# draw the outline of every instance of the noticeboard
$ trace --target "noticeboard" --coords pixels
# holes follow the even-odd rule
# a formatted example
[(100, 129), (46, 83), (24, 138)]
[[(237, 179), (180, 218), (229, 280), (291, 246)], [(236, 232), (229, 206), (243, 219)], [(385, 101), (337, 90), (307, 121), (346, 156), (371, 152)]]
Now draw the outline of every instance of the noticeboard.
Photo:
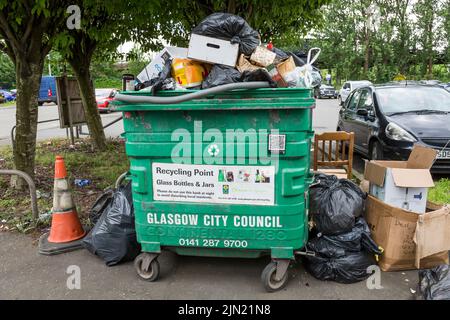
[(72, 77), (66, 77), (56, 77), (57, 95), (57, 101), (59, 114), (60, 124), (60, 128), (68, 128), (72, 127), (86, 124), (86, 120), (82, 101), (79, 87), (76, 78)]

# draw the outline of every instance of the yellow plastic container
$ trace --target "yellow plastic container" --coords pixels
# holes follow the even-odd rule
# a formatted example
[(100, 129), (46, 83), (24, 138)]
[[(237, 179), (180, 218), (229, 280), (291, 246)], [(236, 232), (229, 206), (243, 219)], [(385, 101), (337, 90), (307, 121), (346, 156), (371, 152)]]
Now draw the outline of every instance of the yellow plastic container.
[(201, 85), (203, 81), (207, 74), (205, 67), (199, 62), (189, 59), (175, 58), (172, 63), (172, 75), (181, 86), (185, 88), (190, 88), (195, 87)]

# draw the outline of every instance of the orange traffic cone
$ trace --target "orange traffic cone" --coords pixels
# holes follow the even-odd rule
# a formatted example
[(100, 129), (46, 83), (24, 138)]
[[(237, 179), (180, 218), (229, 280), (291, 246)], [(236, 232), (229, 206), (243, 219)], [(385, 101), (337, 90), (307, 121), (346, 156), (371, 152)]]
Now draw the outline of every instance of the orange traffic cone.
[(81, 240), (86, 234), (81, 225), (68, 183), (67, 178), (67, 173), (63, 157), (57, 155), (55, 163), (54, 200), (53, 198), (52, 221), (50, 232), (41, 236), (39, 243), (39, 253), (46, 255), (52, 255), (71, 251), (82, 248)]

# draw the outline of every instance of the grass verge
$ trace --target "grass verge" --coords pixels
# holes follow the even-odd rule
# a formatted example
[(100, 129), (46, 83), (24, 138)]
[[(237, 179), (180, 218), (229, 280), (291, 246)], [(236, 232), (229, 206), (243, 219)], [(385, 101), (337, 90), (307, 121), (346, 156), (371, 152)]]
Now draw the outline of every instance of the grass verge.
[(436, 182), (435, 183), (435, 187), (430, 189), (428, 196), (428, 200), (438, 204), (450, 204), (450, 179), (446, 178), (443, 178)]
[[(73, 196), (80, 218), (84, 223), (88, 223), (89, 210), (99, 195), (107, 188), (113, 186), (116, 180), (121, 174), (129, 169), (129, 163), (125, 153), (124, 143), (121, 139), (108, 140), (107, 150), (103, 152), (96, 151), (87, 139), (81, 139), (76, 141), (75, 145), (71, 146), (67, 140), (58, 139), (38, 143), (36, 151), (36, 161), (35, 180), (38, 193), (38, 206), (41, 218), (37, 224), (31, 221), (31, 202), (28, 190), (20, 191), (14, 190), (9, 187), (10, 176), (0, 176), (0, 230), (15, 230), (26, 233), (39, 232), (48, 227), (53, 198), (53, 181), (55, 155), (60, 155), (64, 157)], [(13, 159), (12, 150), (9, 146), (0, 148), (0, 169), (13, 168)], [(74, 179), (91, 179), (91, 184), (85, 187), (77, 187), (74, 183)]]

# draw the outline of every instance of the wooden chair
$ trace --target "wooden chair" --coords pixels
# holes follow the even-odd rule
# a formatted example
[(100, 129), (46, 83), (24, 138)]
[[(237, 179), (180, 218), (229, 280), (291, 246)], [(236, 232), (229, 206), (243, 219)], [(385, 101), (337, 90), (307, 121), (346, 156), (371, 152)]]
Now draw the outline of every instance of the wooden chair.
[[(335, 175), (339, 178), (344, 178), (351, 179), (352, 175), (353, 154), (354, 148), (354, 133), (340, 131), (338, 132), (327, 132), (315, 135), (314, 144), (314, 171), (331, 175)], [(318, 169), (319, 166), (324, 167), (344, 167), (341, 169)], [(319, 159), (319, 150), (321, 153), (321, 159)], [(333, 149), (333, 142), (335, 142), (335, 145)], [(343, 169), (347, 166), (347, 170)], [(348, 152), (346, 156), (346, 151)]]

